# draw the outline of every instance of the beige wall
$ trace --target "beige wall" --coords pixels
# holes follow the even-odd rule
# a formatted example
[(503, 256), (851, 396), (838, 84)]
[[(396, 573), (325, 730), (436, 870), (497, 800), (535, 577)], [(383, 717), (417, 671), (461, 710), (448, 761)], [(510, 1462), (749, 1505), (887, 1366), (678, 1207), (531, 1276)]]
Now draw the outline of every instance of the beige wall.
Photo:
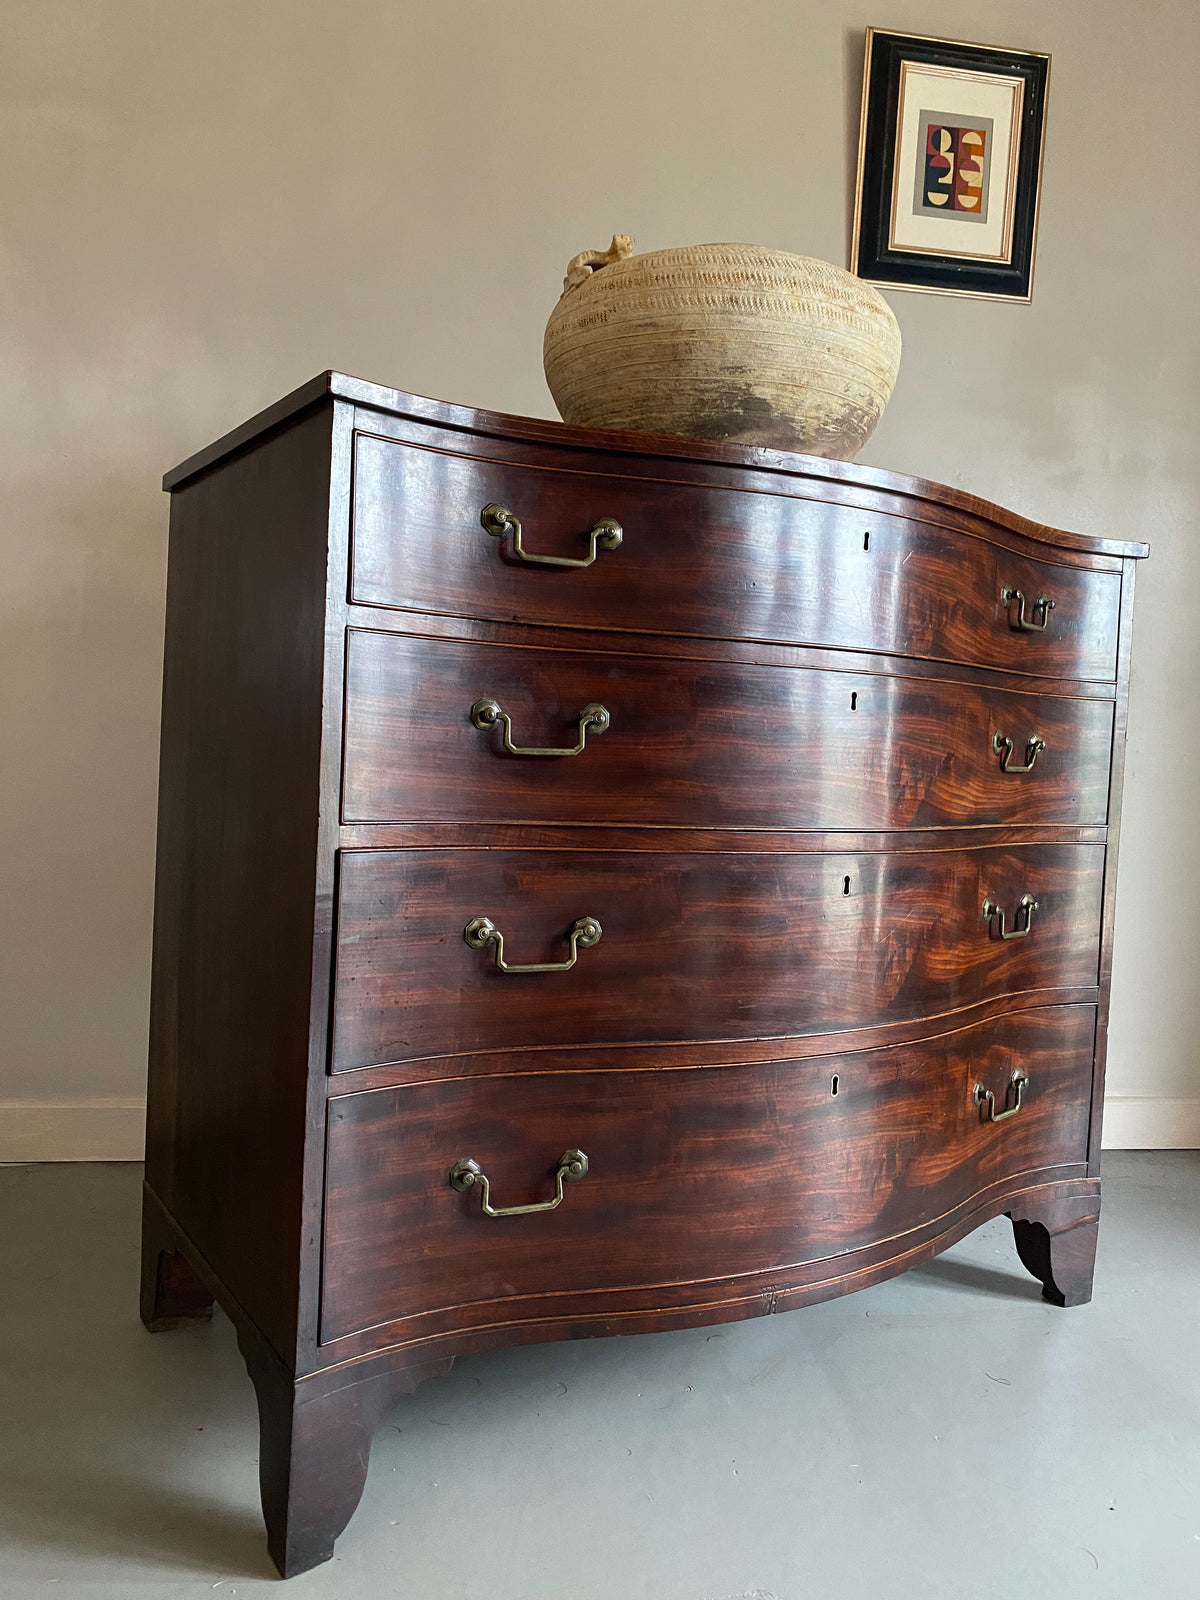
[(164, 468), (327, 365), (455, 401), (552, 416), (540, 369), (540, 335), (569, 256), (625, 230), (643, 247), (744, 239), (845, 261), (863, 27), (870, 22), (1054, 53), (1037, 283), (1031, 308), (894, 292), (906, 349), (894, 402), (862, 460), (966, 487), (1049, 523), (1153, 543), (1140, 585), (1114, 997), (1109, 1133), (1122, 1142), (1200, 1142), (1196, 699), (1200, 685), (1197, 135), (1200, 10), (1192, 0), (994, 0), (984, 14), (948, 0), (911, 0), (897, 9), (844, 0), (324, 0), (8, 0), (0, 79), (2, 492), (3, 609), (0, 639), (3, 901), (0, 923), (0, 1155), (119, 1154), (133, 1142), (144, 1071), (166, 504), (156, 485)]

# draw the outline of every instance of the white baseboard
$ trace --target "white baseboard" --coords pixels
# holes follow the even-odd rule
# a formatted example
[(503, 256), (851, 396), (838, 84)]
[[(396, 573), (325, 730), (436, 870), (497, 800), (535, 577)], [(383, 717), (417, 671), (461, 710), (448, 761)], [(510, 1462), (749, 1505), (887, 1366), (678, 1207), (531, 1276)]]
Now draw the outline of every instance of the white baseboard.
[[(145, 1103), (143, 1099), (106, 1097), (83, 1101), (0, 1101), (0, 1164), (70, 1161), (140, 1161), (144, 1153)], [(1105, 1106), (1103, 1141), (1104, 1149), (1200, 1149), (1200, 1099), (1108, 1095)]]
[(1110, 1094), (1105, 1099), (1102, 1145), (1104, 1149), (1136, 1150), (1141, 1149), (1200, 1149), (1200, 1098), (1173, 1098)]
[(105, 1097), (81, 1101), (49, 1100), (0, 1101), (0, 1164), (35, 1163), (69, 1161), (141, 1161), (144, 1154), (145, 1124), (145, 1100), (140, 1097)]

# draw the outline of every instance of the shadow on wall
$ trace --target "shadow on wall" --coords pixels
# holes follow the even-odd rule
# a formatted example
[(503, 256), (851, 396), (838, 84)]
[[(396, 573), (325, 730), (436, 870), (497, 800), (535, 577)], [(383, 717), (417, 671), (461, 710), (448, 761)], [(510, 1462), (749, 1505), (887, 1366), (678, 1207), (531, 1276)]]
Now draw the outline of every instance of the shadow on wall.
[(847, 177), (845, 228), (845, 263), (852, 272), (856, 269), (851, 256), (862, 104), (861, 98), (865, 56), (865, 34), (863, 28), (848, 28), (843, 31), (843, 80), (845, 88), (845, 170)]

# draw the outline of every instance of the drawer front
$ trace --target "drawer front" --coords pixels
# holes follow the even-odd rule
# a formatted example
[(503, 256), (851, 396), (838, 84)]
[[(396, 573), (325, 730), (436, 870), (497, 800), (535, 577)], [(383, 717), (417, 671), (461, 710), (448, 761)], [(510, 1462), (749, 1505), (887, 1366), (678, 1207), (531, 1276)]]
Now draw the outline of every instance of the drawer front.
[[(342, 851), (340, 863), (332, 1070), (439, 1056), (535, 1047), (754, 1039), (818, 1034), (932, 1016), (1007, 994), (1097, 983), (1104, 848), (1087, 844), (836, 855), (454, 850)], [(499, 970), (495, 942), (471, 949), (463, 932), (478, 919), (487, 917), (503, 937), (502, 957), (510, 965), (568, 961), (569, 931), (582, 918), (600, 922), (600, 942), (577, 944), (572, 968), (524, 973)], [(1027, 893), (1038, 901), (1026, 936), (1000, 939), (1000, 918), (984, 921), (985, 899), (1004, 910), (1006, 933), (1025, 925), (1016, 907)]]
[[(1105, 824), (1113, 715), (1112, 701), (1027, 696), (965, 684), (792, 668), (452, 643), (353, 629), (348, 640), (343, 816), (347, 822), (557, 822), (850, 831), (1024, 823)], [(503, 725), (476, 726), (471, 708), (486, 698), (509, 717), (508, 743), (520, 748), (582, 749), (572, 756), (544, 757), (509, 753)], [(581, 728), (581, 712), (599, 704), (610, 717), (607, 729)], [(1001, 769), (1026, 764), (1034, 735), (1044, 741), (1027, 773)], [(1011, 739), (1012, 750), (994, 748), (997, 734)]]
[[(1115, 674), (1120, 575), (1040, 562), (935, 524), (779, 495), (475, 460), (358, 433), (354, 462), (352, 599), (363, 603), (502, 621), (813, 644), (974, 663), (1042, 675), (1110, 681)], [(492, 538), (480, 523), (481, 511), (499, 503), (519, 517), (526, 551), (580, 560), (589, 550), (588, 530), (600, 519), (615, 518), (623, 528), (622, 543), (585, 567), (537, 566), (514, 557), (511, 537)], [(1017, 602), (1003, 603), (1002, 591), (1016, 589), (1026, 597), (1026, 622), (1042, 619), (1030, 609), (1042, 595), (1055, 602), (1044, 631), (1019, 631)]]
[[(1086, 1161), (1095, 1013), (1093, 1007), (1067, 1006), (1019, 1013), (922, 1043), (813, 1060), (672, 1071), (578, 1072), (437, 1082), (339, 1098), (330, 1101), (321, 1337), (327, 1342), (373, 1324), (459, 1306), (454, 1325), (538, 1314), (521, 1298), (688, 1282), (785, 1268), (893, 1238), (899, 1255), (905, 1231), (942, 1216), (991, 1184), (1028, 1172)], [(456, 1162), (472, 1158), (487, 1176), (493, 1209), (552, 1199), (558, 1158), (569, 1149), (582, 1150), (590, 1163), (584, 1179), (564, 1185), (562, 1204), (552, 1211), (493, 1218), (482, 1215), (479, 1185), (460, 1193), (447, 1180)], [(1019, 1112), (995, 1124), (975, 1101), (976, 1082), (993, 1092), (997, 1110), (1015, 1105), (1013, 1071), (1027, 1074)]]

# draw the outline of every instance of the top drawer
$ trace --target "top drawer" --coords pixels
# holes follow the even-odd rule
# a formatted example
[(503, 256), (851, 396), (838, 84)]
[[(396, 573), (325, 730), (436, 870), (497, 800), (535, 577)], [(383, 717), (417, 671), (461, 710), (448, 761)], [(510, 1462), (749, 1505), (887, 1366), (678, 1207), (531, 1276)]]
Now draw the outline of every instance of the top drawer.
[[(810, 644), (976, 664), (1047, 676), (1105, 681), (1114, 679), (1121, 575), (1031, 559), (962, 532), (879, 512), (774, 494), (475, 459), (359, 433), (355, 435), (351, 599), (360, 603), (497, 621)], [(615, 519), (623, 530), (618, 548), (599, 548), (590, 565), (547, 565), (518, 556), (511, 531), (495, 538), (481, 524), (481, 514), (488, 505), (501, 505), (519, 519), (525, 554), (580, 561), (590, 554), (589, 532), (600, 519)]]

